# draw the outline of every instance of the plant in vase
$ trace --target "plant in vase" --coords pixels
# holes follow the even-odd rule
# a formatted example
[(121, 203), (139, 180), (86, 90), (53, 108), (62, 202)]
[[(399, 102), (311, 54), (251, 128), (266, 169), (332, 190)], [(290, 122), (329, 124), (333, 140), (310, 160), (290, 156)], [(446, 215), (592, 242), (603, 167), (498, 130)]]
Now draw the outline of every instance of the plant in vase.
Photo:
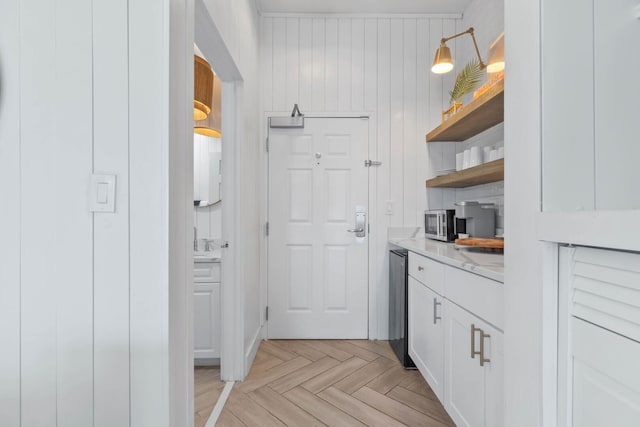
[(444, 121), (456, 113), (463, 105), (462, 100), (463, 96), (472, 92), (481, 80), (483, 76), (481, 65), (478, 59), (472, 59), (465, 65), (461, 71), (457, 74), (453, 89), (449, 91), (450, 97), (450, 108), (442, 112), (442, 120)]

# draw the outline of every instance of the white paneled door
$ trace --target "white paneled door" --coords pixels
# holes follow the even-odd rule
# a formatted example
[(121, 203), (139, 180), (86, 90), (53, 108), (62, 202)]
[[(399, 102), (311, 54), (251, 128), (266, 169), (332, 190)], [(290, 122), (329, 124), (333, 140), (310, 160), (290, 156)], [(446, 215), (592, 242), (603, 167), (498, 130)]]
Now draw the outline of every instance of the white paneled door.
[[(268, 249), (268, 338), (368, 338), (368, 168), (363, 164), (368, 157), (369, 120), (358, 118), (305, 118), (305, 128), (291, 129), (269, 129), (269, 226)], [(365, 222), (355, 224), (357, 215)]]

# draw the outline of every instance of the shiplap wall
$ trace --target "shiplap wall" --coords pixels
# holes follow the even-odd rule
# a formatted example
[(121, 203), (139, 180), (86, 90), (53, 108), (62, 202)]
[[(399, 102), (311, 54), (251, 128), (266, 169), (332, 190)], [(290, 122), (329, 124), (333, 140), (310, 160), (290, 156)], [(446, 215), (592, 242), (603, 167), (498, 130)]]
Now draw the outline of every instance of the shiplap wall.
[[(474, 27), (474, 32), (482, 58), (486, 62), (488, 48), (504, 29), (504, 0), (475, 0), (470, 3), (463, 13), (463, 18), (459, 25), (458, 32), (463, 31), (470, 27)], [(504, 186), (502, 182), (460, 189), (427, 189), (428, 205), (430, 209), (447, 208), (452, 208), (455, 202), (473, 200), (485, 203), (493, 203), (497, 206), (496, 225), (496, 233), (502, 234), (504, 226)], [(500, 124), (466, 141), (454, 143), (455, 148), (445, 143), (435, 143), (446, 145), (441, 151), (430, 150), (430, 167), (427, 172), (429, 178), (436, 176), (437, 169), (450, 169), (455, 168), (455, 153), (459, 153), (473, 146), (483, 147), (488, 146), (499, 147), (504, 146), (504, 125)], [(454, 75), (471, 59), (476, 57), (471, 37), (465, 34), (457, 39), (458, 43), (455, 55), (455, 68), (450, 74)], [(464, 97), (464, 103), (468, 102), (473, 98), (471, 94)], [(451, 86), (446, 86), (445, 95), (450, 90)], [(438, 153), (442, 153), (442, 158), (437, 157)]]
[[(377, 159), (384, 163), (379, 169), (379, 200), (393, 202), (393, 213), (387, 216), (388, 226), (419, 225), (421, 221), (420, 213), (426, 206), (425, 180), (429, 163), (424, 137), (427, 131), (440, 123), (440, 115), (448, 96), (443, 88), (452, 86), (454, 77), (451, 73), (442, 77), (429, 72), (432, 58), (442, 36), (454, 33), (459, 27), (459, 20), (436, 18), (394, 18), (266, 17), (262, 20), (262, 37), (263, 111), (268, 112), (290, 112), (294, 103), (298, 103), (304, 113), (323, 112), (371, 112), (377, 123)], [(433, 148), (435, 157), (442, 158), (441, 147)], [(455, 53), (457, 41), (453, 41), (450, 46)]]
[[(370, 153), (372, 159), (381, 161), (382, 165), (376, 168), (378, 186), (376, 211), (378, 220), (376, 236), (371, 236), (371, 245), (376, 254), (376, 314), (373, 338), (385, 339), (388, 335), (388, 259), (387, 226), (422, 226), (423, 212), (427, 207), (425, 180), (433, 169), (439, 167), (445, 157), (455, 158), (455, 144), (447, 143), (425, 144), (425, 134), (440, 122), (442, 108), (448, 103), (447, 88), (452, 86), (455, 77), (452, 73), (442, 76), (430, 72), (433, 55), (442, 37), (457, 32), (460, 27), (460, 19), (436, 17), (399, 18), (391, 17), (274, 17), (262, 17), (261, 34), (262, 109), (266, 113), (282, 114), (289, 113), (296, 102), (306, 114), (326, 112), (346, 114), (369, 112), (375, 121), (377, 153)], [(458, 41), (452, 41), (450, 47), (454, 55)], [(387, 212), (388, 201), (392, 207), (392, 213)]]
[[(449, 103), (449, 91), (455, 80), (455, 72), (437, 76), (430, 72), (431, 63), (441, 38), (474, 26), (484, 58), (488, 46), (503, 29), (503, 3), (497, 0), (475, 1), (469, 5), (462, 18), (417, 16), (405, 17), (268, 16), (261, 19), (262, 108), (265, 113), (284, 114), (290, 112), (296, 102), (304, 113), (371, 113), (375, 121), (377, 153), (371, 153), (372, 159), (383, 161), (376, 170), (378, 185), (376, 211), (378, 219), (378, 233), (371, 241), (377, 257), (377, 303), (378, 323), (374, 328), (378, 338), (386, 338), (388, 263), (386, 229), (391, 226), (422, 226), (424, 209), (452, 208), (457, 200), (472, 200), (497, 203), (499, 210), (497, 221), (498, 232), (502, 232), (503, 183), (496, 183), (459, 190), (451, 189), (425, 189), (425, 180), (435, 176), (437, 171), (455, 167), (455, 154), (472, 145), (504, 145), (503, 126), (499, 125), (464, 143), (425, 143), (425, 134), (441, 122), (441, 112)], [(464, 65), (473, 53), (472, 41), (463, 37), (447, 43), (458, 64)], [(386, 211), (389, 201), (393, 211)]]
[[(0, 15), (0, 57), (3, 93), (0, 102), (0, 201), (0, 371), (0, 426), (170, 426), (170, 414), (184, 426), (194, 417), (187, 399), (170, 399), (171, 392), (186, 396), (188, 373), (173, 377), (189, 348), (184, 344), (170, 355), (170, 348), (189, 336), (177, 324), (187, 319), (184, 308), (189, 301), (169, 298), (169, 275), (186, 269), (187, 252), (178, 243), (169, 262), (168, 246), (178, 240), (175, 211), (188, 212), (188, 204), (174, 201), (168, 182), (181, 188), (180, 170), (190, 172), (183, 153), (189, 102), (192, 71), (183, 64), (191, 64), (192, 29), (188, 23), (189, 4), (156, 0), (97, 2), (78, 0), (5, 0)], [(108, 173), (117, 175), (115, 213), (90, 213), (90, 174)], [(171, 292), (183, 292), (186, 280), (172, 281)], [(167, 206), (170, 195), (175, 207), (169, 215)], [(160, 72), (148, 74), (149, 67)]]

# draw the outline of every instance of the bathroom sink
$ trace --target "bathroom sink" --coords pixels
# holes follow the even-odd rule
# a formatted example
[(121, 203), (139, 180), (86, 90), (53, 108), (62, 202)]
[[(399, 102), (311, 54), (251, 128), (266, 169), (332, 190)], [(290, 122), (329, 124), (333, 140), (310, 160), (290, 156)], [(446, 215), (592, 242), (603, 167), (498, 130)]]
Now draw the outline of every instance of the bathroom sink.
[(219, 262), (221, 257), (220, 250), (215, 250), (213, 251), (199, 251), (194, 253), (194, 260), (196, 263), (201, 262)]

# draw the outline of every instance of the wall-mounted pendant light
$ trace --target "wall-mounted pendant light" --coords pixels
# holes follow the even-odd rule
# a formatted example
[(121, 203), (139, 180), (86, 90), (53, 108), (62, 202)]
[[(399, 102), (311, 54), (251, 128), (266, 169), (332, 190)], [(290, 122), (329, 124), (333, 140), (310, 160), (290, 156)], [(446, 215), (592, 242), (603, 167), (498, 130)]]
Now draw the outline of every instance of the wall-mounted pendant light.
[(194, 120), (205, 120), (211, 111), (212, 103), (213, 86), (214, 74), (208, 62), (202, 58), (194, 54), (195, 63), (194, 61)]
[(505, 66), (504, 51), (504, 31), (492, 44), (489, 48), (488, 53), (488, 58), (487, 73), (496, 73), (504, 70)]
[(486, 66), (481, 57), (474, 34), (474, 29), (471, 27), (467, 30), (449, 37), (442, 38), (440, 46), (437, 50), (433, 64), (431, 69), (433, 73), (440, 74), (447, 73), (453, 69), (453, 61), (451, 56), (450, 49), (446, 46), (446, 42), (466, 34), (470, 34), (473, 41), (476, 53), (478, 57), (481, 69), (485, 69)]
[(212, 106), (210, 114), (203, 120), (196, 120), (194, 126), (194, 132), (206, 136), (219, 138), (222, 136), (221, 131), (221, 80), (214, 74), (212, 97)]

